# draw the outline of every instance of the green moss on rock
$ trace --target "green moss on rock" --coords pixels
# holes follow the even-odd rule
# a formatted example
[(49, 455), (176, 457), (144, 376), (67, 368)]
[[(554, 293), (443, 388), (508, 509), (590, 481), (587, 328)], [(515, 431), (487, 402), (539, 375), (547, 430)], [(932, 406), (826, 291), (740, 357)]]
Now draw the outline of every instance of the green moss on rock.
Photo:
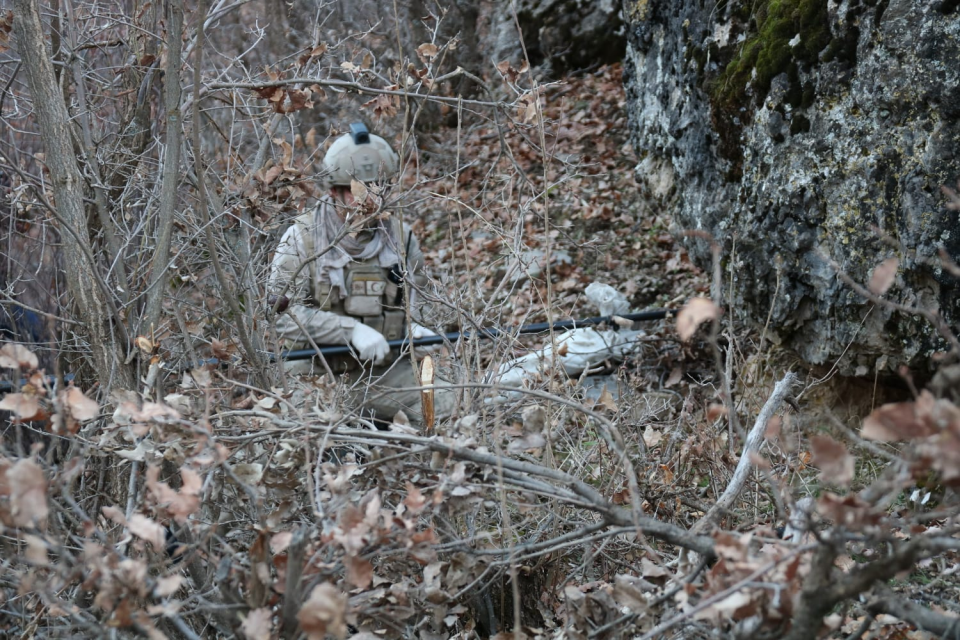
[(790, 86), (786, 100), (795, 108), (813, 103), (812, 87), (800, 85), (800, 69), (810, 69), (817, 64), (819, 54), (832, 42), (827, 0), (754, 0), (741, 3), (732, 14), (750, 25), (747, 35), (719, 76), (709, 86), (713, 123), (720, 137), (720, 153), (732, 161), (731, 179), (738, 179), (741, 173), (742, 153), (740, 138), (744, 121), (752, 116), (755, 106), (761, 104), (769, 93), (773, 79), (781, 73), (787, 73)]
[[(758, 102), (767, 95), (774, 77), (789, 70), (789, 65), (799, 62), (809, 65), (816, 64), (818, 54), (830, 43), (831, 37), (826, 0), (768, 0), (757, 3), (754, 15), (758, 30), (748, 37), (716, 82), (714, 89), (714, 99), (721, 103), (742, 105), (746, 102), (747, 84), (752, 85)], [(799, 34), (799, 42), (794, 47), (789, 43)]]

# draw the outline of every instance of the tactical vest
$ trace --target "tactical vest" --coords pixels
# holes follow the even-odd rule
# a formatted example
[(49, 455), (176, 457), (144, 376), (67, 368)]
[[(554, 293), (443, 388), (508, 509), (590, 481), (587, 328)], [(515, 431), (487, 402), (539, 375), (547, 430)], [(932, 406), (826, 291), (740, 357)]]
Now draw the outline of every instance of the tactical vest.
[[(344, 278), (346, 297), (341, 298), (339, 292), (328, 282), (318, 282), (316, 276), (317, 260), (309, 263), (312, 298), (308, 303), (321, 309), (338, 315), (353, 317), (381, 333), (389, 341), (403, 338), (406, 333), (406, 315), (402, 271), (399, 264), (388, 268), (379, 266), (379, 260), (377, 256), (364, 261), (353, 261), (344, 266)], [(315, 255), (312, 227), (316, 223), (312, 211), (298, 217), (295, 223), (301, 226), (301, 236), (307, 256)], [(403, 238), (409, 250), (410, 235), (409, 230)]]

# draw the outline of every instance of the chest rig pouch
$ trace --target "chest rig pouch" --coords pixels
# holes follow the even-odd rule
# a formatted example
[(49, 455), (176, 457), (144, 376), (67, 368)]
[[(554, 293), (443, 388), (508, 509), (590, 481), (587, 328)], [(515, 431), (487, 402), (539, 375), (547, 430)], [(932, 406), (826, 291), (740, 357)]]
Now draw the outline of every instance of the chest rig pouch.
[[(328, 282), (317, 281), (314, 262), (309, 263), (310, 279), (314, 284), (313, 303), (322, 310), (352, 316), (383, 334), (387, 340), (398, 340), (405, 336), (405, 315), (401, 270), (399, 265), (383, 269), (375, 258), (367, 262), (352, 263), (345, 267), (344, 278), (346, 296), (341, 302), (338, 291)], [(312, 234), (308, 230), (304, 235), (305, 245), (308, 255), (313, 255), (314, 251)], [(308, 229), (312, 223), (312, 212), (301, 217), (298, 222)], [(410, 234), (407, 234), (407, 250), (409, 251)]]
[(344, 279), (348, 296), (343, 301), (343, 309), (346, 314), (358, 318), (365, 324), (379, 331), (389, 340), (401, 339), (404, 335), (405, 312), (402, 305), (402, 297), (400, 289), (390, 276), (390, 271), (375, 264), (361, 263), (346, 267)]

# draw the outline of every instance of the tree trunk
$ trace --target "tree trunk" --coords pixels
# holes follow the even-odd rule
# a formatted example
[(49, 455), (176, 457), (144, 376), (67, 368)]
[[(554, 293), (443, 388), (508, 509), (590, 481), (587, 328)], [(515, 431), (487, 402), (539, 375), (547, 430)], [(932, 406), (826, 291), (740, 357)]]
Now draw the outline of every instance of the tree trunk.
[(76, 304), (79, 317), (85, 328), (84, 337), (91, 347), (90, 362), (104, 390), (116, 386), (129, 389), (135, 388), (132, 368), (124, 364), (123, 354), (129, 343), (115, 332), (125, 333), (118, 317), (111, 318), (111, 311), (117, 310), (96, 273), (84, 206), (82, 179), (72, 145), (69, 118), (64, 98), (59, 90), (43, 36), (37, 0), (14, 0), (15, 15), (14, 24), (23, 66), (27, 76), (46, 154), (46, 164), (50, 173), (57, 217), (61, 229), (68, 293), (71, 300)]
[(176, 210), (178, 188), (180, 177), (180, 157), (182, 142), (181, 95), (180, 73), (182, 46), (183, 7), (182, 0), (170, 0), (166, 3), (167, 25), (167, 61), (164, 79), (164, 100), (166, 127), (166, 145), (163, 156), (161, 195), (157, 226), (157, 245), (151, 268), (145, 316), (141, 328), (141, 333), (152, 334), (159, 329), (158, 325), (167, 281), (167, 264), (169, 260), (172, 229)]

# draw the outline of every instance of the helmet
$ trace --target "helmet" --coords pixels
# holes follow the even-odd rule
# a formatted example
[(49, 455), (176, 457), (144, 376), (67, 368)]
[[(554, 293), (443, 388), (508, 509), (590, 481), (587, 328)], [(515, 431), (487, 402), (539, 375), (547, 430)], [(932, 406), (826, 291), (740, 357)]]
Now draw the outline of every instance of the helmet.
[(363, 182), (372, 182), (381, 178), (387, 179), (397, 174), (399, 166), (399, 157), (382, 137), (371, 134), (363, 123), (354, 123), (349, 126), (351, 131), (335, 140), (326, 153), (323, 161), (324, 169), (329, 173), (328, 180), (331, 185), (349, 186), (354, 179)]

